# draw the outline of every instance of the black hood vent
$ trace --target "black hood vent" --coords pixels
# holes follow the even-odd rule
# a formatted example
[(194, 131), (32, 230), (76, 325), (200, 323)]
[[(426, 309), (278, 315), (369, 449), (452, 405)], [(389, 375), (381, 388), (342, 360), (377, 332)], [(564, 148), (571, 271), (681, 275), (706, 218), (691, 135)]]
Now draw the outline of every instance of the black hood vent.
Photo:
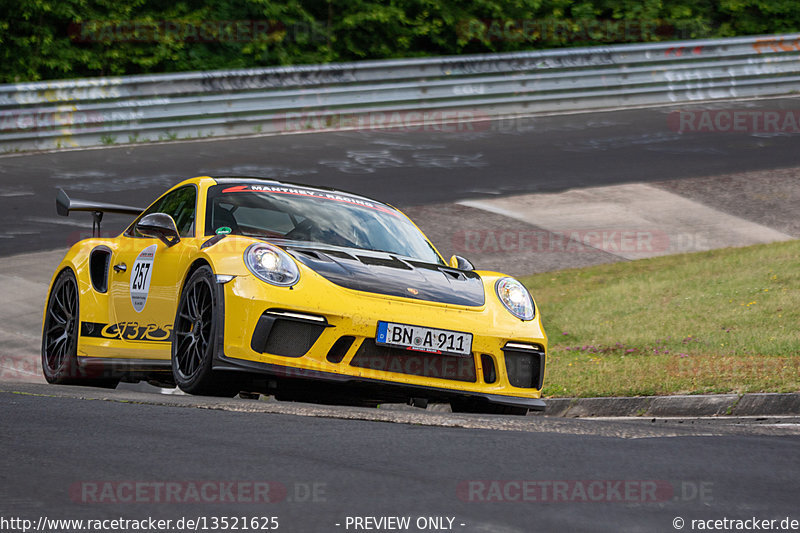
[(334, 250), (291, 247), (286, 249), (299, 261), (335, 284), (354, 290), (448, 304), (479, 307), (485, 303), (483, 284), (480, 278), (475, 272), (458, 270), (447, 266), (403, 259), (390, 253), (361, 251), (350, 253)]
[(370, 256), (360, 255), (356, 258), (366, 265), (377, 266), (382, 266), (390, 268), (397, 268), (407, 270), (413, 270), (413, 267), (395, 257), (386, 258)]

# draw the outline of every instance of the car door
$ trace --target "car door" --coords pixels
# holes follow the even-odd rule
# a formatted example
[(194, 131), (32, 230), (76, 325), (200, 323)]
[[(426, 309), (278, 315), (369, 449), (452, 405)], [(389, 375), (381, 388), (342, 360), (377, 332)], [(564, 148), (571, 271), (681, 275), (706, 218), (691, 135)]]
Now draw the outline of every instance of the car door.
[(197, 191), (193, 184), (166, 193), (140, 216), (137, 221), (151, 213), (166, 213), (174, 219), (181, 239), (178, 243), (170, 246), (158, 239), (144, 237), (135, 228), (135, 223), (124, 233), (112, 258), (110, 290), (115, 332), (124, 342), (124, 356), (147, 359), (168, 359), (170, 355), (170, 340), (182, 278), (194, 239)]

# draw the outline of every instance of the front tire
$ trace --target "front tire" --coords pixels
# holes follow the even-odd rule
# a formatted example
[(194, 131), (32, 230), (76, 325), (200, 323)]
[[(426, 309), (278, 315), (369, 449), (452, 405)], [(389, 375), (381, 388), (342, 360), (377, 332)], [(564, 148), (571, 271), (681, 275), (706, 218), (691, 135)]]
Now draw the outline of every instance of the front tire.
[(118, 378), (90, 375), (78, 364), (77, 351), (80, 318), (79, 309), (79, 293), (76, 277), (71, 269), (66, 269), (58, 275), (51, 289), (48, 299), (42, 337), (42, 367), (44, 376), (47, 382), (53, 384), (94, 386), (114, 389), (119, 382)]
[(213, 359), (219, 339), (222, 334), (218, 326), (221, 322), (219, 296), (215, 278), (210, 267), (202, 266), (195, 271), (186, 283), (182, 291), (174, 324), (171, 355), (173, 376), (178, 387), (185, 392), (195, 395), (234, 397), (239, 391), (231, 375), (213, 371)]

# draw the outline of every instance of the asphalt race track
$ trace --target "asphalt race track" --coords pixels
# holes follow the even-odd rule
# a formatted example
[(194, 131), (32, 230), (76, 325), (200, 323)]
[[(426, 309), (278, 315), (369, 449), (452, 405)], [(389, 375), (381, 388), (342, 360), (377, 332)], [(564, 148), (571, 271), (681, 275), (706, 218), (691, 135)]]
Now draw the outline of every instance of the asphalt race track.
[[(197, 175), (250, 175), (341, 188), (402, 206), (428, 204), (523, 193), (543, 192), (631, 182), (648, 182), (800, 166), (796, 136), (779, 132), (675, 132), (675, 111), (715, 109), (761, 111), (798, 108), (797, 98), (787, 98), (524, 118), (460, 125), (433, 125), (426, 131), (354, 131), (190, 142), (0, 157), (0, 220), (5, 238), (0, 238), (0, 256), (65, 247), (92, 226), (88, 215), (57, 219), (54, 206), (55, 191), (61, 186), (73, 197), (144, 206), (181, 179)], [(108, 215), (103, 228), (109, 233), (118, 232), (128, 219)]]
[[(345, 528), (347, 517), (388, 516), (453, 518), (454, 531), (521, 533), (532, 531), (673, 531), (673, 519), (770, 519), (797, 518), (798, 433), (784, 437), (780, 426), (656, 426), (647, 419), (631, 422), (514, 418), (505, 426), (475, 415), (420, 414), (444, 425), (463, 424), (465, 428), (271, 414), (255, 411), (262, 402), (237, 400), (212, 408), (203, 400), (174, 402), (156, 395), (122, 396), (119, 402), (98, 400), (103, 393), (55, 386), (22, 386), (23, 394), (0, 393), (3, 428), (16, 428), (4, 433), (1, 464), (4, 481), (0, 494), (0, 516), (88, 519), (125, 517), (130, 519), (231, 516), (277, 516), (282, 531), (387, 531), (391, 530)], [(218, 503), (219, 490), (192, 495), (193, 484), (231, 482), (269, 484), (274, 499), (262, 498), (255, 504), (249, 492)], [(172, 496), (152, 488), (157, 483), (180, 483)], [(520, 481), (536, 487), (523, 493)], [(412, 527), (408, 531), (437, 530)]]
[[(21, 531), (20, 523), (2, 522), (12, 517), (33, 520), (32, 531), (40, 519), (171, 519), (174, 523), (161, 531), (275, 530), (271, 517), (278, 517), (278, 532), (450, 531), (511, 533), (534, 531), (693, 531), (701, 528), (691, 520), (754, 519), (781, 520), (800, 520), (800, 427), (796, 420), (752, 420), (735, 424), (724, 421), (580, 420), (541, 417), (486, 417), (417, 410), (370, 410), (236, 399), (220, 401), (125, 390), (107, 391), (0, 381), (0, 532)], [(427, 217), (426, 209), (453, 202), (629, 183), (670, 182), (669, 188), (770, 226), (797, 238), (796, 199), (783, 187), (752, 213), (750, 199), (728, 199), (729, 192), (680, 185), (692, 178), (800, 167), (797, 136), (769, 132), (681, 133), (670, 128), (670, 114), (683, 106), (503, 120), (436, 131), (354, 131), (179, 143), (0, 157), (0, 257), (64, 248), (91, 230), (89, 215), (57, 219), (53, 202), (59, 186), (75, 197), (144, 206), (177, 180), (192, 175), (253, 175), (343, 188), (407, 207)], [(796, 110), (798, 99), (785, 99), (700, 104), (695, 109)], [(108, 216), (103, 233), (118, 232), (126, 219)], [(78, 527), (44, 523), (39, 531), (75, 531)], [(386, 517), (408, 518), (411, 526), (400, 529)], [(174, 525), (180, 517), (202, 521), (203, 526)], [(232, 518), (257, 522), (233, 528)], [(774, 205), (789, 206), (773, 216)], [(118, 525), (104, 530), (135, 530)]]

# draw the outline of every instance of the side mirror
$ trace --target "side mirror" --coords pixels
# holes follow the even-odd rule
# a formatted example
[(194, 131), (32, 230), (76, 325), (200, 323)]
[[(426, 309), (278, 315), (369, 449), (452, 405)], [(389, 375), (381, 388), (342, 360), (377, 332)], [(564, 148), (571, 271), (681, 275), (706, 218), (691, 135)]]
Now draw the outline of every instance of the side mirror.
[(475, 268), (471, 262), (465, 258), (460, 256), (454, 255), (449, 259), (449, 267), (456, 268), (462, 270), (474, 270)]
[(145, 237), (152, 238), (158, 238), (169, 247), (173, 246), (181, 240), (175, 223), (172, 217), (164, 213), (151, 213), (142, 218), (136, 225), (136, 230)]

